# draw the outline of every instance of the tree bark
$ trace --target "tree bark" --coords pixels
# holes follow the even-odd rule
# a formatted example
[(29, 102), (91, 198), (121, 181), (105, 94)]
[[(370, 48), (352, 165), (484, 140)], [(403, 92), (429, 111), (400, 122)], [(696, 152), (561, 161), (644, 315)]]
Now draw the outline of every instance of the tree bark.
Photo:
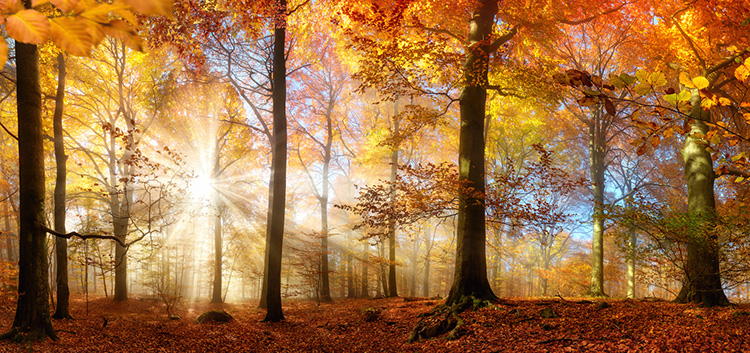
[(11, 331), (0, 336), (0, 339), (33, 340), (43, 340), (47, 337), (57, 340), (57, 336), (52, 326), (49, 310), (48, 266), (46, 234), (44, 230), (45, 218), (44, 204), (45, 196), (45, 181), (43, 135), (43, 123), (41, 113), (41, 94), (39, 70), (39, 54), (36, 46), (16, 41), (18, 131), (19, 163), (20, 220), (19, 243), (19, 276), (17, 308)]
[[(389, 297), (398, 297), (396, 279), (396, 226), (395, 221), (391, 220), (388, 225), (389, 230), (388, 235), (389, 254), (388, 279), (388, 291), (386, 295)], [(395, 145), (391, 153), (391, 163), (390, 180), (391, 184), (390, 197), (390, 202), (395, 203), (395, 184), (399, 162), (399, 150), (398, 145)], [(398, 141), (399, 129), (398, 106), (398, 99), (394, 104), (394, 114), (393, 133)]]
[(361, 264), (362, 264), (361, 287), (361, 292), (360, 296), (365, 298), (369, 297), (368, 274), (368, 265), (367, 261), (369, 256), (369, 246), (366, 241), (362, 243), (362, 253), (361, 257), (362, 259)]
[[(114, 235), (124, 243), (127, 241), (128, 230), (130, 219), (130, 212), (134, 194), (134, 180), (131, 180), (134, 166), (130, 163), (135, 147), (135, 142), (131, 133), (127, 139), (123, 154), (119, 162), (119, 168), (115, 165), (116, 157), (110, 159), (112, 182), (122, 179), (123, 183), (122, 195), (116, 191), (111, 197), (114, 202), (112, 206)], [(121, 42), (118, 49), (113, 51), (118, 84), (119, 109), (126, 124), (127, 131), (133, 131), (135, 127), (135, 122), (129, 114), (125, 106), (125, 71), (127, 50)], [(113, 300), (120, 302), (128, 299), (127, 262), (127, 249), (119, 243), (115, 243), (115, 279)], [(111, 153), (116, 153), (114, 132), (111, 137)], [(118, 168), (121, 172), (120, 176), (114, 173)]]
[[(64, 150), (62, 120), (64, 105), (66, 71), (64, 55), (60, 52), (57, 57), (58, 67), (58, 83), (53, 121), (54, 146), (56, 165), (56, 182), (54, 192), (54, 220), (55, 232), (66, 233), (65, 217), (66, 213), (65, 207), (66, 199), (66, 178), (67, 174), (66, 163), (67, 157)], [(67, 246), (67, 239), (60, 237), (56, 237), (56, 282), (57, 302), (56, 311), (52, 317), (56, 319), (72, 319), (69, 309), (68, 261)]]
[(216, 199), (214, 219), (214, 253), (215, 257), (213, 286), (211, 303), (222, 303), (222, 273), (223, 251), (222, 226), (222, 212), (218, 192), (214, 192), (218, 195), (214, 195)]
[(355, 276), (353, 268), (353, 255), (349, 249), (347, 249), (346, 261), (347, 263), (347, 298), (354, 298), (356, 297), (354, 285), (355, 281)]
[(431, 252), (433, 245), (432, 239), (429, 234), (429, 229), (425, 229), (425, 242), (426, 250), (424, 264), (424, 274), (422, 292), (423, 297), (429, 297), (430, 291), (430, 280)]
[[(605, 131), (599, 122), (601, 119), (594, 118), (589, 127), (589, 144), (590, 176), (592, 183), (594, 207), (593, 216), (592, 252), (591, 267), (591, 286), (588, 294), (595, 297), (601, 297), (606, 296), (604, 289), (603, 260), (604, 208), (604, 177), (605, 163), (604, 159), (606, 154), (605, 145)], [(595, 111), (594, 114), (601, 114), (601, 111)]]
[(329, 185), (329, 173), (331, 158), (331, 151), (333, 140), (333, 128), (332, 123), (333, 105), (333, 101), (331, 100), (328, 107), (326, 117), (326, 143), (324, 147), (323, 170), (321, 190), (319, 199), (321, 215), (321, 252), (320, 256), (321, 268), (321, 281), (320, 300), (324, 302), (332, 302), (330, 293), (329, 274), (328, 241), (329, 234), (328, 217)]
[(273, 131), (272, 164), (271, 170), (273, 183), (272, 205), (267, 238), (268, 243), (266, 256), (267, 270), (267, 291), (266, 295), (267, 313), (263, 321), (275, 322), (284, 320), (281, 303), (281, 275), (283, 240), (285, 213), (286, 172), (287, 162), (287, 129), (286, 106), (286, 71), (285, 38), (287, 7), (287, 0), (276, 0), (277, 12), (275, 18), (273, 59), (272, 99), (273, 103)]
[[(212, 192), (214, 210), (214, 255), (215, 259), (214, 268), (214, 277), (211, 303), (223, 303), (222, 292), (222, 277), (223, 255), (222, 220), (223, 206), (222, 197), (218, 190), (214, 189)], [(214, 144), (213, 167), (211, 176), (211, 180), (216, 180), (219, 176), (221, 168), (220, 159), (220, 142), (218, 137)]]
[(473, 296), (477, 298), (489, 300), (496, 298), (487, 280), (486, 255), (486, 239), (484, 193), (485, 189), (484, 134), (484, 123), (487, 94), (486, 89), (488, 77), (489, 55), (489, 46), (487, 42), (492, 33), (494, 18), (498, 10), (498, 2), (491, 0), (481, 0), (477, 4), (470, 20), (467, 52), (463, 72), (465, 85), (460, 96), (459, 177), (460, 182), (468, 182), (471, 190), (462, 187), (459, 193), (456, 260), (453, 283), (446, 301), (447, 306), (458, 303), (463, 296)]
[(683, 303), (687, 302), (700, 303), (704, 306), (713, 306), (729, 304), (721, 283), (719, 259), (718, 236), (713, 232), (716, 214), (714, 192), (714, 179), (713, 162), (705, 141), (693, 135), (699, 133), (705, 135), (709, 129), (706, 123), (710, 121), (710, 112), (703, 110), (700, 105), (701, 99), (698, 89), (692, 89), (691, 103), (693, 107), (690, 116), (691, 133), (687, 135), (683, 150), (684, 170), (688, 191), (688, 214), (693, 230), (689, 236), (687, 247), (686, 279), (676, 301)]

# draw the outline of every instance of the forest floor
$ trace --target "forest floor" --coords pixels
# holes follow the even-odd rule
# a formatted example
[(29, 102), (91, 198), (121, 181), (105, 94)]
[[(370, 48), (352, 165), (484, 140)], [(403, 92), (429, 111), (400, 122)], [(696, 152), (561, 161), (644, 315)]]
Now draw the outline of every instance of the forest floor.
[[(255, 303), (213, 305), (205, 304), (175, 309), (182, 319), (169, 320), (163, 303), (152, 300), (131, 299), (120, 304), (104, 297), (88, 301), (88, 315), (84, 298), (75, 295), (71, 301), (71, 311), (76, 320), (53, 321), (60, 340), (26, 345), (4, 341), (0, 343), (0, 352), (342, 352), (629, 352), (707, 352), (750, 351), (750, 305), (708, 309), (686, 304), (633, 300), (528, 299), (524, 298), (498, 300), (491, 306), (473, 311), (469, 309), (462, 314), (465, 324), (464, 336), (452, 341), (440, 338), (407, 343), (406, 338), (419, 319), (418, 315), (429, 311), (442, 301), (423, 298), (339, 299), (330, 304), (319, 304), (309, 301), (288, 301), (284, 306), (286, 321), (278, 323), (261, 323), (265, 312), (255, 308)], [(202, 312), (223, 308), (237, 320), (227, 323), (196, 323), (196, 319)], [(15, 303), (0, 303), (0, 330), (8, 330), (12, 322)], [(553, 318), (542, 318), (540, 312), (549, 308), (560, 316)]]

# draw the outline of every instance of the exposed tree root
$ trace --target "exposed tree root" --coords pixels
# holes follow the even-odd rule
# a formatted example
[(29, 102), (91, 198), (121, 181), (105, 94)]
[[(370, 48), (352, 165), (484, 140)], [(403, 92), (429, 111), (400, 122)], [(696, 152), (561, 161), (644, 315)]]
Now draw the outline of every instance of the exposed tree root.
[(10, 331), (0, 335), (0, 341), (5, 340), (9, 340), (20, 343), (29, 343), (38, 341), (42, 341), (48, 337), (53, 340), (59, 340), (56, 333), (50, 324), (45, 327), (41, 327), (34, 329), (21, 330), (17, 327), (12, 327)]
[(52, 318), (58, 320), (66, 319), (70, 319), (70, 320), (74, 319), (71, 314), (67, 313), (68, 314), (64, 314), (57, 312), (53, 315), (52, 314)]
[(407, 343), (441, 336), (447, 333), (446, 339), (453, 340), (460, 338), (464, 333), (464, 320), (460, 317), (460, 313), (470, 308), (474, 310), (490, 305), (489, 301), (477, 299), (472, 296), (463, 296), (453, 305), (440, 304), (430, 312), (421, 315), (422, 317), (407, 339)]

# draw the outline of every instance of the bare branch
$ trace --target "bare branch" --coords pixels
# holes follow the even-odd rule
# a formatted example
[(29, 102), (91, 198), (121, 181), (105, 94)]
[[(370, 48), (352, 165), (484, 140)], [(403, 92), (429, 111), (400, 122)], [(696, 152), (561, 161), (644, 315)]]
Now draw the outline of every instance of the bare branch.
[(125, 248), (131, 244), (126, 244), (120, 239), (115, 236), (104, 235), (92, 234), (83, 235), (77, 232), (64, 233), (60, 233), (51, 229), (47, 227), (43, 226), (42, 230), (57, 237), (68, 239), (70, 239), (73, 237), (77, 237), (84, 240), (89, 239), (104, 239), (113, 240)]

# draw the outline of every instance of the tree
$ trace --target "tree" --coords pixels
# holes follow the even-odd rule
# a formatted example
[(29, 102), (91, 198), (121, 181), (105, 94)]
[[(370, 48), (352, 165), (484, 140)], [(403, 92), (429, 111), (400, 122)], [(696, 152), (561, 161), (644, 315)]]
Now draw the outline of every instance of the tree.
[(303, 156), (301, 146), (297, 148), (297, 156), (304, 171), (310, 181), (313, 193), (319, 204), (320, 210), (320, 288), (319, 299), (324, 302), (330, 302), (329, 238), (330, 234), (329, 219), (329, 191), (331, 180), (331, 168), (334, 158), (334, 140), (340, 133), (339, 129), (346, 114), (341, 112), (339, 106), (342, 105), (344, 90), (347, 86), (346, 73), (341, 68), (341, 61), (333, 50), (332, 40), (328, 38), (314, 38), (312, 43), (315, 47), (320, 48), (312, 67), (306, 68), (300, 72), (301, 87), (296, 93), (296, 99), (303, 103), (310, 112), (308, 116), (313, 118), (306, 121), (295, 119), (295, 129), (316, 147), (304, 150), (306, 155), (320, 155), (322, 165), (320, 169), (319, 188), (308, 164), (313, 166), (313, 161), (307, 162)]
[[(513, 92), (514, 88), (494, 85), (490, 82), (489, 69), (492, 58), (506, 53), (511, 41), (525, 25), (532, 26), (537, 22), (553, 28), (558, 24), (578, 24), (589, 21), (599, 15), (619, 11), (625, 4), (575, 3), (564, 6), (549, 6), (531, 14), (525, 6), (516, 3), (508, 4), (501, 12), (497, 1), (482, 0), (470, 4), (447, 2), (407, 2), (388, 9), (377, 1), (372, 1), (366, 10), (353, 4), (345, 13), (357, 24), (366, 25), (381, 36), (382, 41), (375, 41), (362, 35), (360, 30), (349, 30), (353, 47), (363, 53), (362, 69), (357, 76), (369, 86), (377, 87), (392, 97), (408, 95), (445, 96), (451, 98), (450, 92), (455, 87), (459, 87), (460, 122), (458, 166), (460, 182), (471, 183), (470, 188), (461, 189), (459, 197), (455, 271), (453, 285), (446, 301), (447, 305), (456, 304), (464, 298), (472, 296), (481, 299), (495, 299), (488, 281), (485, 251), (485, 210), (483, 196), (485, 190), (484, 129), (488, 88), (507, 95)], [(439, 70), (427, 80), (423, 72), (425, 65), (449, 66), (455, 70)], [(569, 19), (588, 13), (594, 16), (577, 19)], [(470, 17), (467, 28), (461, 15)], [(412, 59), (429, 56), (433, 61)], [(498, 27), (496, 17), (499, 13), (502, 18)], [(442, 45), (427, 44), (438, 40)], [(423, 81), (436, 82), (433, 87)], [(447, 13), (461, 16), (446, 17)]]
[[(41, 92), (39, 70), (39, 56), (37, 45), (43, 43), (50, 34), (58, 46), (74, 54), (85, 55), (100, 38), (93, 38), (86, 25), (93, 29), (103, 30), (126, 39), (138, 38), (127, 23), (109, 21), (109, 13), (115, 11), (130, 12), (127, 6), (120, 9), (110, 8), (95, 15), (92, 10), (102, 10), (99, 4), (80, 13), (81, 17), (89, 16), (90, 22), (68, 17), (60, 17), (50, 20), (32, 8), (30, 2), (18, 2), (4, 13), (7, 34), (16, 40), (17, 91), (19, 142), (19, 192), (20, 196), (19, 265), (19, 294), (15, 317), (10, 332), (0, 335), (0, 339), (31, 340), (58, 339), (51, 325), (49, 310), (49, 288), (47, 282), (46, 230), (44, 212), (45, 187), (41, 106)], [(144, 3), (133, 2), (131, 7), (147, 14), (167, 13), (171, 7), (165, 2), (154, 2), (155, 7), (144, 7)], [(6, 41), (0, 42), (0, 62), (4, 64), (7, 57)], [(72, 31), (64, 29), (78, 29)]]
[[(63, 115), (65, 91), (65, 82), (66, 74), (64, 53), (59, 53), (57, 57), (58, 73), (58, 80), (54, 116), (54, 146), (57, 172), (54, 195), (54, 229), (60, 233), (66, 233), (65, 225), (66, 211), (66, 192), (67, 172), (66, 163), (67, 159), (64, 148), (62, 119)], [(57, 304), (53, 319), (71, 319), (72, 317), (69, 311), (68, 261), (67, 238), (57, 237), (55, 243), (56, 254), (55, 261), (57, 266), (56, 271)]]
[(281, 304), (281, 261), (283, 244), (286, 198), (287, 134), (286, 101), (286, 52), (285, 48), (286, 28), (288, 12), (286, 0), (277, 0), (273, 20), (274, 31), (273, 72), (272, 96), (273, 104), (273, 130), (271, 179), (269, 197), (269, 210), (267, 244), (265, 258), (265, 281), (267, 285), (266, 295), (267, 311), (264, 321), (274, 322), (284, 320)]

